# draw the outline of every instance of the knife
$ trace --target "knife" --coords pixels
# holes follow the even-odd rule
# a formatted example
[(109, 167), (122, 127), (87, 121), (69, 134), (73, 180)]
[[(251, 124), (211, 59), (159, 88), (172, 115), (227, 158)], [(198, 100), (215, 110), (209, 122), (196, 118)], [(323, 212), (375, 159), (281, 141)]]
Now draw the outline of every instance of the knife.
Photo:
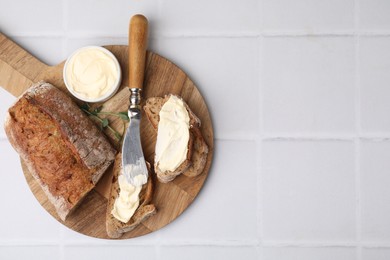
[(130, 21), (129, 32), (129, 78), (130, 104), (128, 112), (130, 120), (128, 128), (127, 128), (122, 148), (122, 161), (123, 173), (127, 181), (134, 186), (140, 186), (147, 183), (148, 173), (142, 149), (140, 137), (141, 105), (140, 105), (142, 88), (143, 86), (145, 66), (146, 52), (148, 32), (148, 21), (145, 16), (138, 14), (132, 17)]

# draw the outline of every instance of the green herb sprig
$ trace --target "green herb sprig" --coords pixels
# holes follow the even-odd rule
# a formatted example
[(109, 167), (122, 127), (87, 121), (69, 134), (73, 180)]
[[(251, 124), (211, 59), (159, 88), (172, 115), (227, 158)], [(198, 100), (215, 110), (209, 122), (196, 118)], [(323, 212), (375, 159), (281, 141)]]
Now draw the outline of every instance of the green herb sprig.
[[(99, 127), (102, 131), (105, 129), (107, 129), (114, 135), (118, 142), (122, 140), (125, 130), (126, 124), (129, 120), (128, 116), (127, 111), (119, 112), (110, 112), (102, 111), (103, 107), (104, 106), (98, 106), (100, 107), (93, 108), (87, 103), (83, 103), (80, 107), (80, 109), (86, 113), (90, 118), (98, 122), (99, 123)], [(111, 127), (108, 118), (102, 118), (101, 115), (112, 116), (118, 117), (122, 119), (123, 125), (123, 129), (122, 133), (120, 133)]]

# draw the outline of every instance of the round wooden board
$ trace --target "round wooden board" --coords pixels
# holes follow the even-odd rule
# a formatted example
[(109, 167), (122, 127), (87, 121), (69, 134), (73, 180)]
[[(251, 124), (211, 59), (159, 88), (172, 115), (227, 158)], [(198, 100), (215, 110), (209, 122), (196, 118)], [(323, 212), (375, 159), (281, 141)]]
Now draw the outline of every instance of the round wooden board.
[[(157, 230), (165, 226), (177, 218), (194, 200), (201, 189), (207, 177), (211, 164), (213, 153), (213, 130), (209, 112), (204, 99), (194, 84), (182, 70), (166, 59), (152, 52), (147, 53), (146, 70), (143, 93), (143, 99), (154, 96), (163, 96), (170, 93), (180, 95), (194, 112), (201, 119), (202, 125), (201, 129), (204, 138), (209, 147), (209, 153), (203, 173), (196, 177), (192, 178), (181, 175), (171, 182), (166, 184), (161, 183), (155, 180), (155, 190), (152, 202), (157, 207), (157, 214), (151, 217), (133, 230), (125, 234), (120, 238), (124, 239), (141, 236)], [(22, 168), (27, 181), (33, 193), (42, 206), (55, 218), (63, 224), (73, 230), (92, 237), (109, 239), (106, 233), (105, 218), (112, 174), (111, 167), (105, 174), (96, 187), (87, 196), (80, 205), (68, 218), (65, 222), (59, 219), (53, 206), (48, 200), (43, 191), (22, 162)], [(121, 65), (123, 76), (121, 87), (115, 96), (103, 104), (103, 111), (126, 111), (129, 105), (128, 76), (128, 46), (104, 46), (116, 56)], [(146, 160), (153, 163), (156, 134), (144, 115), (142, 115), (141, 128), (141, 140)], [(49, 82), (67, 92), (62, 79), (63, 62), (56, 66), (47, 68), (39, 74), (39, 78)], [(112, 126), (119, 132), (123, 131), (123, 122), (119, 119), (112, 117), (108, 117)], [(119, 150), (120, 146), (115, 142), (115, 138), (106, 132), (112, 142)]]

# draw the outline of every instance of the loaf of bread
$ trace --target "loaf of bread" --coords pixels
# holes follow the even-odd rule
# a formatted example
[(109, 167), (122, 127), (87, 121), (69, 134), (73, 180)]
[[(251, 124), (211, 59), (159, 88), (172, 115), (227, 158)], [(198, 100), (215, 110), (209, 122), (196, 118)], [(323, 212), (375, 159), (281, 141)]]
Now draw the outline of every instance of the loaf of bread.
[[(188, 143), (187, 159), (173, 171), (161, 171), (156, 163), (153, 165), (159, 181), (165, 183), (171, 181), (181, 174), (191, 177), (197, 176), (202, 173), (206, 163), (208, 151), (208, 147), (204, 139), (200, 130), (201, 122), (199, 118), (193, 113), (187, 104), (183, 101), (189, 116), (190, 136)], [(167, 95), (164, 97), (152, 97), (147, 99), (144, 108), (147, 118), (157, 133), (158, 130), (159, 118), (160, 110), (171, 95)]]
[(156, 213), (156, 209), (154, 205), (150, 203), (153, 197), (154, 188), (153, 183), (152, 175), (150, 171), (150, 165), (151, 164), (147, 163), (149, 174), (147, 183), (143, 185), (139, 195), (139, 205), (134, 214), (127, 223), (123, 223), (114, 217), (111, 212), (114, 206), (115, 201), (118, 197), (120, 192), (120, 188), (118, 180), (118, 176), (121, 174), (122, 168), (122, 155), (120, 152), (116, 157), (113, 169), (113, 177), (111, 186), (110, 197), (109, 197), (106, 215), (106, 230), (109, 237), (114, 238), (120, 238), (123, 234), (132, 230), (140, 224), (140, 223)]
[(86, 195), (95, 185), (109, 166), (114, 160), (116, 151), (108, 141), (104, 135), (95, 125), (77, 106), (67, 95), (49, 83), (39, 82), (31, 87), (19, 97), (15, 104), (9, 109), (6, 117), (5, 130), (11, 144), (24, 161), (30, 172), (40, 185), (50, 201), (54, 206), (59, 216), (63, 221), (73, 211)]

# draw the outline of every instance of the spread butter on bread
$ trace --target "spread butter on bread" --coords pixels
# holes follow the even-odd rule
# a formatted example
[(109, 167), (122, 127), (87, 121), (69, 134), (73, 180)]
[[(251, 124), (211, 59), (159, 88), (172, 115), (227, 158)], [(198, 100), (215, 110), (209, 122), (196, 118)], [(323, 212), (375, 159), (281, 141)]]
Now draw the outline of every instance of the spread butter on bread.
[[(152, 97), (147, 99), (144, 108), (146, 114), (149, 121), (157, 133), (156, 149), (154, 167), (156, 173), (159, 181), (165, 183), (171, 181), (181, 174), (191, 177), (197, 176), (202, 173), (206, 162), (208, 151), (208, 147), (199, 129), (201, 124), (200, 119), (195, 115), (184, 101), (179, 97), (175, 95), (167, 95), (164, 97)], [(176, 121), (184, 120), (182, 114), (182, 105), (188, 116), (188, 126), (186, 130), (184, 127), (171, 127), (173, 135), (177, 135), (174, 131), (188, 131), (188, 139), (184, 156), (180, 165), (174, 164), (174, 168), (167, 169), (167, 167), (161, 169), (160, 166), (158, 151), (162, 149), (158, 146), (162, 143), (164, 143), (168, 140), (158, 140), (165, 137), (160, 134), (160, 122), (161, 112), (166, 113), (164, 106), (169, 102), (172, 102), (172, 98), (177, 103), (176, 107), (169, 105), (167, 110), (170, 111), (172, 116), (168, 120), (174, 121), (173, 124), (177, 125)], [(177, 140), (174, 138), (170, 138), (171, 143), (169, 145), (165, 145), (172, 153), (177, 147)], [(182, 139), (178, 142), (182, 145)], [(180, 147), (178, 151), (183, 151)]]
[[(126, 195), (131, 197), (137, 194), (137, 204), (134, 206), (129, 203), (132, 199), (134, 204), (134, 198), (124, 198), (130, 201), (125, 202), (130, 208), (135, 207), (131, 211), (130, 215), (117, 217), (118, 215), (115, 208), (120, 196), (121, 190), (119, 178), (124, 177), (122, 174), (122, 155), (120, 152), (116, 157), (113, 169), (113, 176), (111, 186), (110, 194), (107, 207), (106, 216), (106, 230), (109, 237), (114, 238), (119, 238), (125, 233), (130, 231), (137, 227), (140, 223), (156, 213), (156, 208), (151, 202), (153, 195), (153, 191), (154, 189), (152, 175), (150, 172), (150, 164), (146, 162), (149, 173), (147, 183), (141, 186), (138, 194), (126, 192)], [(119, 206), (128, 206), (123, 204)], [(124, 220), (122, 219), (127, 217), (128, 219)]]
[(49, 83), (39, 81), (23, 93), (12, 107), (10, 107), (6, 116), (5, 130), (11, 144), (24, 161), (30, 172), (39, 184), (56, 210), (60, 218), (64, 221), (69, 214), (77, 207), (82, 200), (95, 185), (114, 160), (116, 151), (108, 141), (104, 135), (96, 126), (77, 106), (67, 95)]

